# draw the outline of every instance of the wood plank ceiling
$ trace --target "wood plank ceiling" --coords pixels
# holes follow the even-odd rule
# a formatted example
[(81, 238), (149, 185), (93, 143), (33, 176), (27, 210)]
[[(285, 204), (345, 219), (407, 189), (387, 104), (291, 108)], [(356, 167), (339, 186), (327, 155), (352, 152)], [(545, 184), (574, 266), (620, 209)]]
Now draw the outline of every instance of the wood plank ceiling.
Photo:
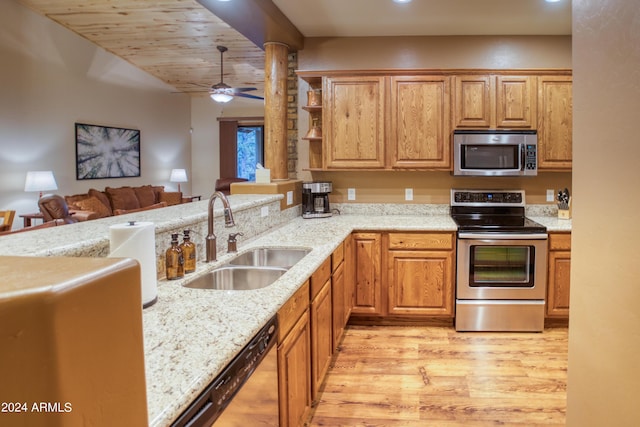
[(263, 97), (265, 56), (264, 51), (210, 12), (195, 0), (55, 0), (17, 0), (32, 10), (53, 20), (97, 45), (172, 86), (178, 91), (190, 93), (196, 96), (206, 96), (210, 86), (220, 82), (220, 52), (215, 48), (218, 44), (230, 49), (224, 54), (224, 83), (234, 87), (257, 87), (251, 94)]

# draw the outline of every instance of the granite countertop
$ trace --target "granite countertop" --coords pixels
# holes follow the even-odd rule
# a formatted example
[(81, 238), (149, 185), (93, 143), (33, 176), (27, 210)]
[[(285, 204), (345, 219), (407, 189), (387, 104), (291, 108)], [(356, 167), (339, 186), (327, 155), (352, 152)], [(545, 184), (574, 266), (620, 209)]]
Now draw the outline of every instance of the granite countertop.
[(158, 303), (144, 310), (145, 356), (149, 418), (151, 426), (165, 426), (170, 424), (200, 393), (311, 275), (353, 230), (456, 231), (455, 224), (448, 215), (421, 216), (385, 215), (342, 215), (329, 218), (305, 220), (299, 217), (250, 242), (238, 242), (238, 254), (253, 247), (305, 247), (313, 250), (270, 286), (264, 289), (248, 291), (230, 291), (191, 289), (181, 286), (186, 282), (229, 260), (233, 255), (221, 255), (218, 262), (210, 264), (198, 264), (197, 272), (175, 281), (161, 280), (158, 285)]

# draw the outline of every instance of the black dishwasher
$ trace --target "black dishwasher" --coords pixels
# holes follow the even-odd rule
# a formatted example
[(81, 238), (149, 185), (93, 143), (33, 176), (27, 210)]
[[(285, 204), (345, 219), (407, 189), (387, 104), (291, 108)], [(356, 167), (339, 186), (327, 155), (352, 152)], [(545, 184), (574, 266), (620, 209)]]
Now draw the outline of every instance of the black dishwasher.
[(170, 427), (209, 427), (213, 425), (216, 427), (239, 426), (245, 427), (259, 421), (259, 425), (278, 427), (279, 423), (277, 369), (277, 350), (276, 345), (278, 329), (277, 317), (273, 316), (267, 323), (209, 385), (205, 389), (200, 395), (178, 418)]

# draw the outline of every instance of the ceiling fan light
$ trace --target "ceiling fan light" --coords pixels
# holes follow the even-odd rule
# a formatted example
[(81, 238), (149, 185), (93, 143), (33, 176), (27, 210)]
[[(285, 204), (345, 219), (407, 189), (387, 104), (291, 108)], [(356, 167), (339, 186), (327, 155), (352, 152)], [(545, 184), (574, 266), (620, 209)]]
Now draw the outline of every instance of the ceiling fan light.
[(226, 103), (232, 100), (233, 96), (223, 93), (211, 93), (211, 98), (216, 102), (222, 103)]

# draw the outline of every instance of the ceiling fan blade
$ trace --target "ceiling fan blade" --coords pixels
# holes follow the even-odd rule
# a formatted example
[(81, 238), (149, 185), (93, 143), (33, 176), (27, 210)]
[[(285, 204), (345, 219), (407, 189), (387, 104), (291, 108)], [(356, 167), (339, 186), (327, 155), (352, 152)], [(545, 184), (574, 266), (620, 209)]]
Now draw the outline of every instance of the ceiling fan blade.
[(257, 90), (257, 88), (253, 87), (245, 87), (241, 88), (232, 88), (233, 92), (236, 93), (252, 91)]
[(265, 100), (263, 99), (265, 98), (254, 95), (243, 93), (237, 93), (232, 96), (247, 98), (252, 99)]

